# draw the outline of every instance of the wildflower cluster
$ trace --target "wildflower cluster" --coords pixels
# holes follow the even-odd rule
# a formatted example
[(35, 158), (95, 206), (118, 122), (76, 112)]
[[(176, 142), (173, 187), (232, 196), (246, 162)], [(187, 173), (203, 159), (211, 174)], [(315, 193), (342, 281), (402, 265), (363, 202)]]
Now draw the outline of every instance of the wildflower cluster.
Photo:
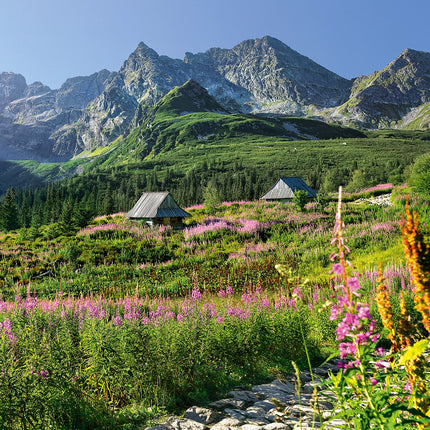
[[(337, 245), (338, 253), (331, 256), (339, 261), (333, 265), (333, 272), (341, 283), (336, 287), (340, 292), (338, 303), (332, 306), (330, 319), (335, 320), (341, 318), (336, 331), (341, 361), (338, 365), (341, 369), (337, 375), (332, 377), (328, 385), (336, 395), (339, 411), (336, 417), (340, 417), (355, 428), (375, 428), (386, 429), (409, 422), (422, 422), (425, 412), (419, 404), (409, 402), (415, 395), (410, 395), (415, 383), (409, 376), (409, 382), (400, 364), (405, 364), (406, 371), (410, 373), (406, 361), (395, 362), (394, 357), (387, 354), (378, 344), (380, 334), (376, 332), (376, 323), (370, 314), (369, 305), (360, 302), (360, 283), (357, 276), (348, 276), (346, 255), (349, 250), (345, 244), (341, 214), (342, 189), (340, 188), (335, 230), (336, 235), (332, 242)], [(400, 340), (393, 319), (393, 313), (387, 288), (381, 274), (377, 291), (377, 303), (382, 322), (389, 331), (389, 337), (393, 342), (392, 353), (408, 346), (405, 338)], [(407, 331), (407, 317), (399, 325), (400, 330)], [(402, 313), (405, 312), (404, 298), (401, 302)], [(425, 375), (421, 371), (420, 376), (425, 379)]]

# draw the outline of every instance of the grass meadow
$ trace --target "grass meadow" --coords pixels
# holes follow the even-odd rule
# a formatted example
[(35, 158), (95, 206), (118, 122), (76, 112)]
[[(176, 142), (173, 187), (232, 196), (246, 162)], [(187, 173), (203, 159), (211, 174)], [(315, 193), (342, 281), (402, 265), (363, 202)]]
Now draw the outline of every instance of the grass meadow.
[[(179, 411), (191, 404), (204, 404), (223, 395), (234, 385), (255, 383), (292, 370), (292, 360), (304, 369), (307, 364), (305, 344), (312, 364), (318, 365), (337, 349), (336, 322), (330, 319), (330, 302), (335, 303), (339, 294), (331, 269), (330, 254), (335, 250), (331, 244), (335, 224), (336, 202), (319, 205), (310, 202), (302, 213), (292, 204), (238, 201), (221, 203), (210, 210), (203, 205), (186, 208), (192, 215), (183, 231), (173, 231), (169, 227), (149, 228), (126, 219), (123, 213), (100, 216), (79, 230), (65, 231), (58, 223), (0, 234), (0, 429), (140, 429), (165, 412)], [(367, 302), (381, 334), (383, 327), (377, 311), (376, 294), (378, 263), (381, 263), (395, 314), (400, 313), (399, 292), (403, 291), (412, 320), (420, 320), (414, 306), (410, 275), (403, 256), (399, 223), (403, 209), (405, 189), (397, 188), (392, 195), (393, 206), (384, 207), (354, 202), (360, 196), (369, 197), (381, 189), (366, 190), (361, 194), (346, 196), (343, 211), (344, 235), (351, 254), (347, 257), (360, 273), (363, 300)], [(424, 227), (428, 219), (428, 203), (412, 199), (411, 204), (420, 209)], [(285, 269), (282, 277), (274, 266), (280, 264)], [(383, 335), (381, 345), (388, 341)]]

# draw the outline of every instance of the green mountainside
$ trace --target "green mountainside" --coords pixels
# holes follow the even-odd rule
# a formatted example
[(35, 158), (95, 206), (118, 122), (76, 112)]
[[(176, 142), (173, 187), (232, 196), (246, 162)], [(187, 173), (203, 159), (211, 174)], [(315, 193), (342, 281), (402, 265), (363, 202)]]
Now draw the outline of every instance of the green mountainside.
[(309, 179), (313, 186), (319, 187), (323, 180), (323, 174), (332, 167), (349, 169), (360, 168), (364, 170), (390, 162), (404, 166), (413, 161), (414, 157), (430, 149), (428, 145), (430, 132), (396, 131), (364, 132), (338, 125), (332, 125), (316, 120), (294, 117), (275, 117), (230, 113), (223, 109), (207, 91), (191, 79), (180, 87), (176, 87), (149, 109), (143, 105), (138, 109), (134, 122), (135, 128), (125, 137), (120, 137), (109, 146), (84, 153), (65, 163), (5, 162), (0, 176), (3, 192), (10, 186), (40, 185), (44, 183), (69, 177), (75, 174), (89, 175), (114, 169), (121, 171), (131, 170), (142, 175), (153, 175), (154, 165), (162, 178), (168, 169), (175, 169), (177, 176), (185, 175), (199, 164), (221, 163), (228, 170), (235, 163), (248, 168), (262, 168), (265, 172), (268, 166), (276, 166), (276, 174), (297, 175), (312, 178), (319, 172), (321, 176), (316, 180)]
[(330, 125), (320, 121), (302, 118), (282, 117), (273, 117), (234, 113), (230, 114), (218, 104), (214, 98), (208, 94), (206, 90), (197, 83), (191, 80), (180, 87), (176, 87), (165, 96), (152, 108), (144, 113), (144, 108), (139, 109), (135, 120), (136, 128), (125, 138), (117, 141), (117, 147), (105, 158), (104, 165), (114, 165), (120, 163), (152, 159), (160, 154), (168, 155), (171, 150), (186, 147), (189, 152), (195, 145), (206, 147), (210, 153), (215, 144), (223, 142), (226, 150), (237, 153), (235, 146), (228, 147), (224, 144), (232, 139), (246, 142), (275, 138), (287, 141), (366, 137), (363, 133), (357, 130), (336, 125)]
[[(141, 105), (134, 120), (135, 127), (127, 136), (119, 138), (106, 147), (84, 152), (65, 163), (39, 163), (34, 161), (6, 162), (0, 178), (3, 193), (12, 185), (19, 184), (24, 191), (17, 190), (18, 207), (25, 207), (28, 213), (21, 225), (26, 225), (34, 220), (46, 223), (58, 220), (73, 207), (84, 214), (97, 215), (129, 210), (144, 191), (169, 190), (181, 206), (204, 202), (210, 194), (215, 201), (257, 199), (282, 176), (300, 176), (311, 186), (322, 193), (334, 192), (340, 184), (352, 190), (387, 182), (399, 184), (407, 180), (409, 167), (417, 156), (430, 151), (430, 131), (382, 130), (364, 132), (311, 119), (279, 116), (275, 117), (228, 113), (201, 87), (192, 81), (172, 90), (151, 108)], [(24, 188), (30, 184), (37, 187), (32, 191)]]

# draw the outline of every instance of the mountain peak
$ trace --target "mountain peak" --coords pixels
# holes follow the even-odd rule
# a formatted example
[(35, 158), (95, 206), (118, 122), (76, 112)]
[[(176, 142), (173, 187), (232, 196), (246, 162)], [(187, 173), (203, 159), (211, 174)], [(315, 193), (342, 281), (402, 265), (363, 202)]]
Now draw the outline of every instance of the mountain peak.
[(143, 42), (140, 42), (137, 47), (129, 57), (129, 58), (128, 62), (131, 58), (148, 58), (154, 61), (158, 59), (159, 58), (159, 54)]
[(207, 112), (228, 113), (208, 92), (208, 91), (193, 79), (190, 79), (182, 85), (174, 88), (170, 91), (155, 105), (154, 110), (158, 113), (166, 113), (178, 115), (181, 115), (198, 112)]

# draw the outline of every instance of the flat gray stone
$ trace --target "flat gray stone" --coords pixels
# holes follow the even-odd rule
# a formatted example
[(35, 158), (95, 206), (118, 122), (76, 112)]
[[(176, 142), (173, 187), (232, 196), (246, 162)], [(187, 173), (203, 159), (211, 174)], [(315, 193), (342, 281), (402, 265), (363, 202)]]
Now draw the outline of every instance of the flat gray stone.
[(322, 385), (321, 384), (321, 380), (317, 379), (313, 379), (315, 380), (313, 381), (308, 382), (302, 386), (301, 391), (305, 393), (311, 393), (313, 392), (315, 388), (319, 391), (323, 389)]
[(292, 407), (292, 409), (296, 410), (308, 415), (312, 416), (313, 413), (316, 412), (313, 407), (297, 404)]
[(235, 418), (230, 417), (226, 418), (225, 418), (217, 423), (215, 425), (211, 427), (211, 430), (225, 430), (236, 429), (242, 425), (243, 423), (244, 422)]
[(329, 428), (335, 430), (340, 430), (346, 426), (347, 424), (347, 422), (343, 420), (339, 419), (334, 419), (330, 421), (325, 423), (324, 424), (325, 428)]
[(267, 419), (263, 417), (258, 417), (260, 418), (250, 418), (246, 419), (246, 423), (260, 426), (264, 426), (270, 423), (271, 422)]
[(278, 380), (274, 380), (271, 384), (273, 386), (274, 386), (280, 390), (283, 391), (288, 394), (294, 394), (296, 393), (296, 389), (294, 385), (288, 382), (282, 382)]
[(276, 380), (271, 383), (259, 385), (253, 387), (252, 390), (256, 395), (265, 399), (269, 399), (274, 398), (281, 402), (285, 403), (290, 398), (286, 396), (294, 395), (296, 392), (295, 386), (288, 382), (283, 382)]
[(227, 408), (223, 411), (226, 413), (231, 417), (236, 419), (242, 422), (242, 424), (245, 420), (246, 419), (245, 414), (243, 410), (238, 410)]
[(209, 428), (205, 425), (196, 421), (188, 419), (182, 419), (174, 417), (171, 417), (165, 424), (169, 426), (170, 429), (181, 430), (205, 430)]
[(314, 430), (314, 428), (312, 424), (298, 423), (300, 424), (296, 424), (293, 428), (293, 430)]
[(188, 419), (207, 425), (215, 423), (219, 421), (223, 418), (221, 414), (217, 412), (210, 409), (198, 407), (199, 406), (193, 406), (185, 411), (184, 418)]
[(288, 425), (283, 423), (272, 423), (263, 427), (264, 430), (289, 430), (292, 428)]
[(263, 410), (267, 412), (271, 410), (272, 409), (276, 408), (276, 405), (272, 402), (269, 400), (262, 400), (262, 401), (255, 402), (253, 406), (258, 408), (262, 408)]
[(243, 401), (247, 403), (254, 403), (258, 401), (259, 400), (255, 393), (251, 391), (247, 390), (233, 390), (228, 393), (228, 395), (236, 400)]
[(219, 410), (221, 411), (227, 408), (231, 408), (242, 409), (246, 406), (246, 402), (242, 400), (230, 399), (232, 398), (228, 399), (223, 399), (216, 401), (213, 402), (209, 404), (209, 408)]
[(315, 402), (313, 399), (311, 403), (316, 409), (317, 405), (318, 407), (321, 411), (330, 411), (334, 409), (334, 405), (331, 403), (326, 401), (320, 400), (317, 401), (319, 402)]
[(171, 430), (171, 428), (168, 424), (164, 423), (165, 424), (160, 424), (150, 427), (149, 427), (144, 430)]
[(264, 417), (266, 412), (263, 408), (257, 407), (255, 405), (247, 408), (244, 412), (245, 412), (245, 416), (251, 418), (257, 418)]
[(287, 394), (283, 391), (282, 391), (270, 386), (257, 386), (252, 389), (256, 388), (255, 389), (255, 392), (257, 396), (261, 397), (263, 399), (273, 401), (272, 399), (276, 399), (279, 402), (284, 404), (288, 404), (288, 403), (291, 399), (291, 395)]
[(259, 430), (263, 427), (257, 425), (249, 424), (245, 424), (240, 427), (243, 430)]

